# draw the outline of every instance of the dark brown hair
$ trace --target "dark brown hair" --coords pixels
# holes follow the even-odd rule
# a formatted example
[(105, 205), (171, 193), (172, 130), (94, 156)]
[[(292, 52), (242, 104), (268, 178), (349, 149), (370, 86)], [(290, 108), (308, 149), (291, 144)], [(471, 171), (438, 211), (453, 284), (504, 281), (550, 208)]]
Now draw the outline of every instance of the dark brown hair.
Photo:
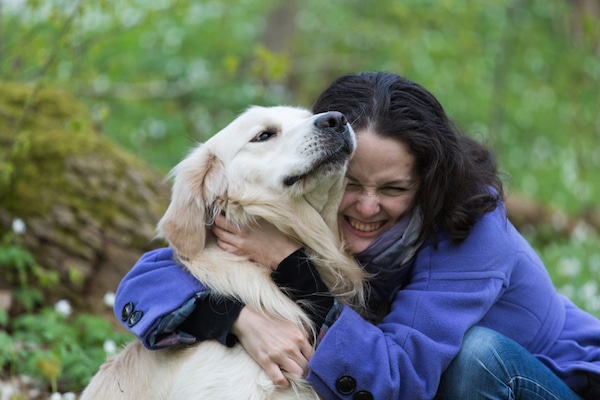
[(408, 147), (416, 162), (416, 172), (419, 184), (415, 199), (421, 210), (423, 221), (420, 238), (429, 238), (437, 242), (436, 230), (440, 229), (458, 244), (466, 239), (472, 227), (480, 216), (495, 209), (504, 196), (502, 183), (499, 177), (495, 156), (484, 145), (462, 134), (451, 122), (438, 100), (425, 88), (398, 75), (384, 72), (365, 72), (346, 75), (335, 80), (322, 92), (313, 105), (313, 112), (338, 111), (344, 113), (356, 132), (369, 128), (378, 135), (399, 140)]

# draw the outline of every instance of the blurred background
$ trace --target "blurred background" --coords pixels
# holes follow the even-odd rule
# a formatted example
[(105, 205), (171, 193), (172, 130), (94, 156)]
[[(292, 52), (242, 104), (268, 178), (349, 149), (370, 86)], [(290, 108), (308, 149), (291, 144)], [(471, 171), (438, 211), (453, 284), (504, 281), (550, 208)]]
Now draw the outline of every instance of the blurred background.
[[(163, 176), (198, 142), (204, 141), (250, 105), (288, 104), (309, 107), (316, 96), (333, 78), (348, 72), (383, 70), (398, 73), (423, 85), (436, 95), (452, 118), (469, 134), (486, 143), (496, 152), (514, 207), (526, 215), (519, 227), (543, 258), (558, 289), (594, 315), (600, 316), (600, 243), (598, 236), (600, 213), (600, 3), (596, 0), (403, 0), (345, 0), (218, 0), (0, 0), (0, 82), (11, 87), (4, 92), (5, 109), (10, 106), (9, 95), (19, 84), (28, 88), (17, 108), (29, 117), (37, 112), (36, 95), (50, 89), (68, 93), (88, 117), (91, 129)], [(0, 157), (0, 174), (6, 183), (0, 198), (14, 203), (17, 174), (29, 165), (9, 161), (27, 127), (26, 118), (15, 117), (17, 124), (0, 120), (0, 132), (5, 132)], [(55, 349), (48, 357), (61, 368), (37, 374), (53, 391), (76, 390), (84, 379), (65, 378), (65, 362)], [(7, 208), (4, 231), (13, 236), (5, 241), (0, 253), (14, 250), (16, 231), (7, 224), (20, 216), (16, 205)], [(0, 315), (6, 342), (16, 349), (15, 329), (9, 310)], [(18, 359), (15, 351), (0, 356), (7, 377), (7, 367)], [(34, 299), (20, 311), (34, 313), (44, 297)], [(39, 359), (30, 368), (40, 371)], [(0, 267), (19, 270), (6, 262)], [(30, 265), (44, 265), (38, 258)]]

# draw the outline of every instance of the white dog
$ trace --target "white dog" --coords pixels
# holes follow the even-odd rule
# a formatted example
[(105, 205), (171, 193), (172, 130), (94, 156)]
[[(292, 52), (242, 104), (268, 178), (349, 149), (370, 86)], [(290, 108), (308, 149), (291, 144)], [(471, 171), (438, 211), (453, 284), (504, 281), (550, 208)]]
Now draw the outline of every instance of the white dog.
[[(256, 219), (267, 220), (286, 233), (304, 244), (324, 282), (341, 302), (352, 304), (361, 303), (364, 278), (363, 272), (343, 250), (339, 239), (336, 216), (343, 189), (343, 182), (347, 162), (356, 147), (354, 133), (342, 114), (335, 112), (313, 115), (305, 109), (286, 107), (252, 107), (205, 143), (199, 146), (173, 170), (174, 182), (171, 204), (159, 224), (159, 232), (173, 248), (177, 258), (196, 277), (214, 292), (233, 297), (265, 314), (287, 320), (315, 332), (309, 320), (299, 307), (277, 288), (270, 276), (270, 269), (218, 249), (209, 228), (218, 213), (224, 213), (229, 220), (243, 227)], [(319, 397), (301, 377), (288, 374), (291, 385), (287, 388), (276, 387), (262, 369), (239, 344), (231, 348), (211, 340), (190, 347), (151, 351), (135, 341), (102, 366), (82, 395), (82, 400), (119, 399), (232, 399), (311, 399)]]

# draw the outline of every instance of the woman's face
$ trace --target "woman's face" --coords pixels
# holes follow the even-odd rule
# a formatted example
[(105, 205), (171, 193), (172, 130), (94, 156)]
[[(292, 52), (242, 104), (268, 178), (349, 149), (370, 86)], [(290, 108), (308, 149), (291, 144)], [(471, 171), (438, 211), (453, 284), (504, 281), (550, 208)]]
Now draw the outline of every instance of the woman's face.
[(413, 209), (416, 190), (418, 184), (414, 171), (415, 157), (408, 152), (407, 147), (402, 143), (394, 139), (379, 136), (367, 129), (357, 132), (357, 148), (355, 154), (351, 160), (347, 171), (348, 183), (339, 210), (339, 222), (342, 235), (350, 251), (355, 254), (364, 250), (378, 237), (390, 228), (401, 218)]

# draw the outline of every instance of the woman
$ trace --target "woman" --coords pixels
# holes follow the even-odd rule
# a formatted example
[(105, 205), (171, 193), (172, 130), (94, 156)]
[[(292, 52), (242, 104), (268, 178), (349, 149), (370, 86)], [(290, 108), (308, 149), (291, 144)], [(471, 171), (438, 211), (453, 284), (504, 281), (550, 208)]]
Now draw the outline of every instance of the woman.
[[(344, 113), (357, 133), (358, 148), (348, 168), (348, 183), (339, 211), (340, 228), (348, 248), (372, 275), (369, 303), (374, 319), (369, 322), (350, 308), (338, 305), (326, 293), (303, 254), (300, 244), (288, 240), (271, 226), (256, 226), (252, 232), (236, 230), (219, 217), (214, 228), (221, 248), (248, 256), (274, 268), (273, 278), (279, 285), (293, 289), (290, 293), (318, 304), (312, 320), (325, 327), (314, 352), (303, 334), (282, 322), (265, 318), (231, 299), (215, 298), (173, 262), (169, 248), (147, 253), (121, 283), (114, 310), (149, 349), (214, 338), (228, 345), (237, 339), (278, 385), (286, 382), (280, 370), (303, 374), (323, 398), (385, 399), (482, 398), (560, 399), (599, 398), (597, 379), (600, 375), (600, 322), (557, 293), (540, 259), (507, 219), (502, 199), (503, 192), (493, 155), (481, 145), (457, 132), (434, 96), (419, 85), (393, 74), (379, 72), (347, 75), (335, 80), (319, 97), (312, 108), (315, 113), (334, 110)], [(139, 289), (154, 286), (150, 295)]]

